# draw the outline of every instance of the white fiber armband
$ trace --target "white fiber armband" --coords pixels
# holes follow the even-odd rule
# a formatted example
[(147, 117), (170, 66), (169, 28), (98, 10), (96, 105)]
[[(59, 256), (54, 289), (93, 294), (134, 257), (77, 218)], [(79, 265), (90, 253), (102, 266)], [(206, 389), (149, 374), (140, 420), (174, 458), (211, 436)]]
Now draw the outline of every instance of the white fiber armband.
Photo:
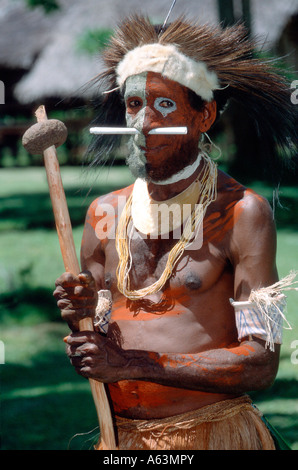
[(284, 317), (283, 312), (286, 305), (285, 296), (280, 294), (278, 301), (277, 300), (272, 304), (266, 306), (266, 311), (258, 306), (256, 303), (250, 301), (240, 302), (236, 302), (230, 299), (231, 303), (234, 308), (235, 312), (236, 325), (238, 334), (238, 341), (249, 336), (254, 336), (266, 341), (266, 348), (269, 344), (270, 349), (274, 351), (274, 344), (282, 344), (283, 321)]
[(112, 296), (110, 290), (99, 290), (98, 293), (98, 301), (97, 306), (95, 312), (95, 317), (93, 323), (96, 331), (98, 331), (102, 333), (107, 334), (109, 323), (111, 317), (112, 303)]
[(269, 345), (270, 350), (274, 351), (274, 344), (282, 344), (282, 337), (283, 323), (286, 322), (288, 329), (292, 329), (286, 318), (284, 313), (286, 306), (286, 296), (281, 292), (291, 290), (298, 291), (298, 287), (295, 287), (298, 283), (295, 279), (298, 273), (292, 270), (289, 275), (272, 285), (264, 287), (251, 291), (248, 301), (235, 301), (231, 298), (230, 301), (235, 310), (236, 324), (239, 341), (245, 337), (250, 336), (254, 336), (263, 339), (266, 343), (266, 347)]

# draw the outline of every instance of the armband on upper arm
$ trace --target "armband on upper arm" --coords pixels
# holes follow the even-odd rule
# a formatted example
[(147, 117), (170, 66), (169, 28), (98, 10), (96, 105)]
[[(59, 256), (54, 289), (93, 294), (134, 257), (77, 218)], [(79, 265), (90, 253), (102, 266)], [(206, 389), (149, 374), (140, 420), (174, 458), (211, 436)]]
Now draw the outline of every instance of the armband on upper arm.
[(266, 342), (265, 346), (270, 348), (274, 352), (274, 344), (282, 344), (282, 334), (285, 322), (290, 330), (292, 328), (285, 317), (286, 301), (286, 296), (281, 292), (285, 290), (298, 290), (298, 289), (292, 286), (298, 282), (293, 282), (297, 273), (292, 273), (273, 285), (252, 291), (249, 297), (248, 301), (236, 301), (229, 299), (235, 311), (235, 318), (239, 341), (245, 337), (254, 336), (262, 339)]
[(231, 303), (234, 308), (237, 332), (239, 341), (246, 337), (254, 336), (264, 340), (271, 350), (274, 350), (274, 344), (282, 344), (282, 337), (284, 317), (284, 312), (286, 304), (285, 295), (280, 295), (278, 301), (276, 298), (274, 303), (266, 306), (266, 309), (262, 308), (254, 302), (249, 301), (243, 302), (236, 302), (231, 299)]

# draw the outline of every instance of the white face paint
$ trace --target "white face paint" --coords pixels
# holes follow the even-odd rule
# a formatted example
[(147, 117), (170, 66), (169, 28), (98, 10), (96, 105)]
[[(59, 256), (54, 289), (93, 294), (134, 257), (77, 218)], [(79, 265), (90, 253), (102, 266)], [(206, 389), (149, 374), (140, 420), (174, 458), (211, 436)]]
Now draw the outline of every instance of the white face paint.
[(177, 105), (176, 104), (173, 100), (163, 97), (159, 97), (155, 99), (154, 106), (157, 111), (158, 111), (165, 117), (177, 109)]
[(143, 127), (144, 117), (144, 110), (147, 104), (146, 97), (146, 89), (147, 73), (142, 74), (133, 76), (127, 78), (125, 85), (125, 92), (124, 97), (126, 104), (129, 99), (132, 99), (136, 97), (141, 98), (143, 102), (143, 106), (142, 110), (143, 112), (139, 112), (134, 119), (127, 111), (126, 114), (127, 127), (136, 127), (141, 133)]
[(127, 126), (136, 128), (140, 133), (131, 137), (129, 141), (129, 155), (127, 162), (134, 176), (143, 178), (147, 175), (145, 169), (146, 157), (144, 151), (140, 147), (145, 147), (146, 143), (144, 134), (143, 133), (143, 128), (146, 106), (147, 104), (145, 91), (146, 87), (147, 73), (129, 77), (126, 81), (124, 99), (127, 104), (127, 101), (136, 97), (141, 98), (143, 103), (143, 108), (137, 115), (133, 117), (126, 111), (126, 118)]
[[(195, 153), (198, 137), (196, 127), (197, 112), (188, 107), (188, 96), (184, 88), (175, 83), (169, 83), (160, 76), (152, 75), (145, 73), (128, 77), (125, 83), (125, 90), (124, 95), (126, 110), (126, 117), (127, 127), (138, 129), (138, 134), (132, 136), (129, 141), (129, 155), (127, 163), (133, 175), (137, 178), (141, 178), (158, 183), (170, 184), (169, 182), (185, 179), (194, 168), (189, 162), (194, 163)], [(192, 130), (186, 138), (176, 135), (173, 139), (151, 136), (151, 130), (160, 127), (180, 127), (185, 121), (189, 122), (189, 130)]]
[[(131, 76), (126, 80), (124, 98), (126, 103), (132, 100), (140, 98), (142, 101), (142, 109), (137, 114), (133, 116), (128, 112), (126, 112), (126, 119), (127, 127), (131, 127), (136, 128), (140, 133), (130, 138), (129, 145), (129, 155), (127, 162), (134, 176), (138, 177), (147, 178), (145, 167), (147, 161), (144, 150), (142, 150), (146, 145), (146, 141), (143, 132), (144, 121), (147, 104), (146, 91), (147, 73), (142, 73), (142, 74)], [(165, 118), (172, 112), (177, 109), (176, 103), (171, 99), (164, 97), (157, 97), (154, 103), (154, 108)]]

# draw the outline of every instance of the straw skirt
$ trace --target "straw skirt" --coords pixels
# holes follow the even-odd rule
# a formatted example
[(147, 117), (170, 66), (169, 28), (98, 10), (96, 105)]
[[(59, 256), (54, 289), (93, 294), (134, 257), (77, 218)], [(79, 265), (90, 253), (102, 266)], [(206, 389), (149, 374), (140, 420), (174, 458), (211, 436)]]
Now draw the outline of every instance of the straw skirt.
[(262, 414), (252, 403), (251, 399), (246, 395), (234, 399), (221, 401), (190, 412), (163, 419), (137, 420), (116, 417), (116, 433), (119, 450), (275, 450), (274, 442), (269, 431), (261, 418)]

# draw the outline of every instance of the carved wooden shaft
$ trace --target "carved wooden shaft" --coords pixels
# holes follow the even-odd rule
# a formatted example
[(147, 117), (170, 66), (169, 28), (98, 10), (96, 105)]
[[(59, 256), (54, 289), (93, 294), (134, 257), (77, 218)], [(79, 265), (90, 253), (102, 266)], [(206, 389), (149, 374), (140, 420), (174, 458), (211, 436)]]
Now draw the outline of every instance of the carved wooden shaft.
[[(60, 169), (54, 145), (44, 150), (44, 161), (50, 194), (61, 251), (64, 264), (66, 271), (76, 275), (80, 274), (80, 267), (76, 253), (69, 213), (61, 177)], [(98, 417), (101, 436), (101, 450), (116, 450), (116, 446), (114, 432), (113, 423), (110, 408), (105, 389), (104, 384), (89, 378), (91, 389)], [(93, 331), (93, 324), (91, 318), (87, 318), (80, 321), (80, 331)], [(38, 122), (42, 122), (48, 120), (44, 106), (40, 106), (35, 113)]]

